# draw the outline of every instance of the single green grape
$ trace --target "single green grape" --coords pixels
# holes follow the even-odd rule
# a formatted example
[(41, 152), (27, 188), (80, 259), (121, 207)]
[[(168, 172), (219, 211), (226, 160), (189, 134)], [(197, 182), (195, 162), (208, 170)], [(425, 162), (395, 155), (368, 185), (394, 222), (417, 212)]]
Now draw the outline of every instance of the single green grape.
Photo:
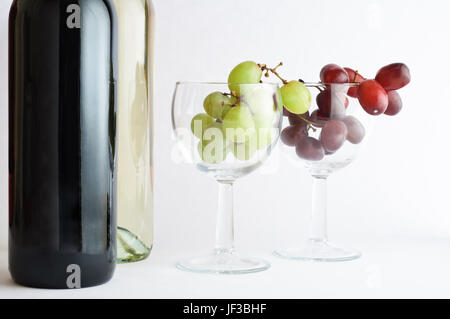
[(255, 124), (254, 120), (249, 108), (246, 104), (241, 102), (237, 105), (231, 108), (227, 113), (223, 119), (223, 130), (227, 139), (234, 142), (239, 143), (243, 143), (254, 137), (256, 135)]
[(198, 113), (200, 114), (195, 115), (192, 120), (191, 123), (191, 130), (192, 132), (197, 138), (201, 139), (203, 135), (203, 133), (208, 126), (215, 122), (213, 118), (207, 114), (202, 113)]
[(234, 103), (236, 103), (236, 97), (228, 96), (220, 92), (213, 92), (206, 97), (203, 104), (206, 112), (208, 114), (214, 118), (218, 119), (222, 119), (224, 115), (225, 115)]
[(306, 86), (302, 83), (298, 81), (291, 81), (283, 86), (281, 89), (283, 103), (287, 110), (295, 114), (302, 114), (306, 113), (309, 109), (311, 105), (311, 96), (310, 92)]
[(221, 123), (214, 122), (208, 126), (205, 130), (203, 134), (202, 140), (198, 144), (198, 151), (201, 158), (205, 162), (211, 164), (217, 164), (223, 162), (226, 158), (229, 151), (228, 142), (225, 138), (223, 132)]
[(230, 91), (235, 93), (238, 96), (244, 95), (252, 86), (247, 86), (244, 84), (255, 84), (260, 83), (262, 75), (262, 71), (260, 67), (256, 63), (252, 61), (248, 61), (241, 63), (234, 68), (229, 75), (228, 79), (229, 87)]
[(255, 154), (257, 150), (256, 140), (251, 140), (244, 143), (232, 143), (232, 152), (236, 159), (240, 160), (241, 161), (247, 161), (251, 159)]

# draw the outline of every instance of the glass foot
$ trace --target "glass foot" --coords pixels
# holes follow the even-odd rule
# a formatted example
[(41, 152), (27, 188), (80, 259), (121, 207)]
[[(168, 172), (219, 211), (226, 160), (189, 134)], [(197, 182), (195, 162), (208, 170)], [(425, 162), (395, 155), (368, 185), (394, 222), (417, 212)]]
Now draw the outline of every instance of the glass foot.
[(243, 258), (234, 252), (230, 253), (219, 252), (217, 253), (202, 257), (194, 258), (177, 263), (177, 268), (182, 270), (201, 273), (222, 274), (243, 274), (259, 272), (270, 268), (270, 264), (264, 260), (253, 258)]
[(306, 261), (329, 262), (333, 262), (348, 261), (352, 260), (357, 259), (361, 257), (361, 253), (357, 251), (344, 249), (335, 247), (326, 241), (318, 240), (308, 240), (306, 244), (300, 247), (294, 248), (284, 249), (275, 251), (275, 255), (282, 258), (296, 260)]
[(117, 263), (124, 263), (135, 262), (143, 260), (148, 257), (151, 251), (151, 248), (148, 248), (139, 238), (129, 231), (121, 227), (118, 227), (117, 232)]

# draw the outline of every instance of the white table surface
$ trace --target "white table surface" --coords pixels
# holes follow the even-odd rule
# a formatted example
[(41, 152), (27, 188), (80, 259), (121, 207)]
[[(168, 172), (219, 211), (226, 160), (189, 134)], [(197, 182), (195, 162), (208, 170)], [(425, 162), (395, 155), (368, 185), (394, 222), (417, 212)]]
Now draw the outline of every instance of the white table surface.
[(362, 248), (364, 253), (363, 258), (357, 261), (340, 263), (315, 263), (293, 262), (279, 259), (266, 252), (260, 252), (259, 256), (264, 257), (272, 263), (272, 268), (265, 272), (256, 274), (232, 276), (205, 275), (188, 273), (177, 270), (173, 265), (178, 256), (174, 253), (154, 250), (150, 258), (143, 262), (118, 266), (114, 277), (111, 282), (102, 286), (78, 290), (46, 290), (25, 288), (16, 285), (11, 281), (7, 267), (7, 252), (3, 250), (0, 254), (0, 298), (342, 298), (450, 298), (450, 239), (428, 238), (375, 238), (371, 236), (370, 240), (358, 240), (358, 247)]

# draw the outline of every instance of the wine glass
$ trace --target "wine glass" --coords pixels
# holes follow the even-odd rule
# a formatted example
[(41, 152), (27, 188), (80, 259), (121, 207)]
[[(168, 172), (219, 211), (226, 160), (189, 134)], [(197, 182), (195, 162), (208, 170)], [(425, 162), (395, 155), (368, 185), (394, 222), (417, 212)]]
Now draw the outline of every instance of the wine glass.
[(249, 84), (206, 83), (178, 82), (173, 96), (172, 121), (178, 151), (182, 154), (182, 159), (195, 165), (196, 168), (212, 177), (219, 183), (215, 249), (210, 255), (185, 260), (178, 263), (177, 267), (182, 270), (205, 273), (228, 274), (239, 274), (256, 272), (268, 269), (271, 264), (261, 259), (250, 257), (241, 257), (234, 248), (234, 228), (233, 185), (236, 179), (254, 171), (263, 164), (270, 154), (278, 139), (283, 117), (280, 89), (278, 85), (269, 83)]
[(275, 251), (275, 255), (283, 258), (308, 261), (320, 261), (324, 262), (345, 261), (356, 259), (361, 256), (360, 252), (350, 249), (339, 248), (328, 241), (327, 232), (327, 203), (326, 187), (327, 179), (330, 174), (350, 164), (356, 157), (367, 138), (367, 134), (370, 129), (372, 116), (364, 111), (356, 98), (357, 84), (351, 83), (339, 84), (305, 83), (312, 97), (313, 104), (308, 112), (302, 115), (296, 115), (285, 110), (284, 115), (289, 120), (281, 133), (283, 148), (288, 154), (293, 163), (306, 167), (313, 178), (312, 212), (309, 239), (301, 245)]

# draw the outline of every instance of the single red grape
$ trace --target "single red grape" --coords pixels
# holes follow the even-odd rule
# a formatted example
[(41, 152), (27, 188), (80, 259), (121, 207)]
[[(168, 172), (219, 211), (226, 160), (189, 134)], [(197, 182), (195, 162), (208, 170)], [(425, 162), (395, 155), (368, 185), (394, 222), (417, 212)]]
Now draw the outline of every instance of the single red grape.
[(407, 85), (410, 81), (410, 70), (405, 64), (401, 63), (395, 63), (385, 66), (379, 70), (376, 76), (375, 80), (380, 83), (383, 88), (388, 91), (397, 90)]
[(402, 105), (402, 100), (399, 94), (395, 91), (389, 91), (388, 93), (388, 97), (389, 103), (387, 108), (384, 114), (392, 116), (397, 114), (401, 111), (403, 104)]
[(285, 128), (283, 130), (280, 137), (283, 143), (289, 146), (294, 146), (299, 142), (302, 137), (307, 135), (306, 127), (302, 125), (293, 125)]
[(388, 96), (385, 90), (377, 81), (373, 80), (366, 80), (361, 82), (358, 88), (358, 98), (361, 105), (366, 112), (372, 115), (378, 115), (383, 114), (386, 110), (388, 106)]
[(365, 129), (364, 127), (358, 119), (352, 116), (346, 116), (343, 121), (347, 127), (347, 137), (346, 137), (349, 142), (353, 144), (358, 144), (364, 139), (365, 135)]
[(347, 127), (344, 122), (337, 120), (331, 120), (326, 123), (321, 132), (320, 139), (322, 145), (325, 150), (330, 152), (334, 152), (341, 148), (345, 141), (347, 136)]
[(344, 69), (339, 66), (335, 64), (329, 64), (325, 66), (321, 70), (320, 74), (320, 78), (323, 84), (324, 83), (347, 83), (349, 82), (349, 78), (347, 73)]
[(319, 93), (316, 98), (316, 102), (321, 114), (327, 117), (333, 118), (337, 118), (341, 117), (345, 115), (345, 110), (349, 103), (348, 99), (345, 94), (338, 92), (337, 94), (330, 89), (326, 89)]
[(312, 137), (307, 136), (303, 136), (297, 144), (296, 148), (296, 152), (299, 157), (306, 160), (315, 161), (319, 161), (323, 159), (325, 155), (325, 152), (320, 141)]
[[(349, 77), (349, 82), (352, 83), (360, 83), (366, 79), (358, 73), (356, 75), (356, 73), (353, 69), (349, 68), (344, 68), (344, 69), (347, 73)], [(355, 98), (357, 98), (357, 86), (353, 87), (350, 87), (347, 94), (352, 97)]]

